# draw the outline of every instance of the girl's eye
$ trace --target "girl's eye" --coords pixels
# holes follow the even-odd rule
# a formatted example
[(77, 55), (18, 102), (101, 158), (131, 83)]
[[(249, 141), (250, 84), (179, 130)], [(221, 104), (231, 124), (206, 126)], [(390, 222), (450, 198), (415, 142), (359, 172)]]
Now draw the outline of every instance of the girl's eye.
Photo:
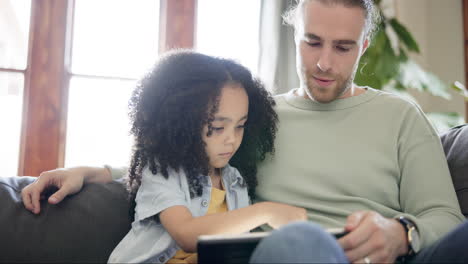
[(244, 129), (245, 128), (245, 124), (244, 125), (240, 125), (236, 127), (239, 129)]
[(223, 127), (212, 127), (212, 130), (216, 132), (220, 132), (225, 128)]

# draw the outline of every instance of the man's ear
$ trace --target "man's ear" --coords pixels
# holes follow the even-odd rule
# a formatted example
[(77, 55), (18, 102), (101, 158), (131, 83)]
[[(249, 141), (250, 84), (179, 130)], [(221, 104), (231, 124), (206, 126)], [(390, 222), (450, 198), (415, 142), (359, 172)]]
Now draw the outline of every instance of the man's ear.
[(361, 54), (364, 54), (369, 46), (370, 45), (370, 41), (369, 37), (366, 37), (363, 43), (362, 52)]

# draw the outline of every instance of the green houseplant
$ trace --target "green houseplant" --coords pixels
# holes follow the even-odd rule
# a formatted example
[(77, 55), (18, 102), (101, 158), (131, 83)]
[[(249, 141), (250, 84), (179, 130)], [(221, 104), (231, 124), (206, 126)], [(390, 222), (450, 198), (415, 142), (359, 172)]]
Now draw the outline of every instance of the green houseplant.
[[(466, 92), (460, 85), (449, 85), (445, 83), (432, 73), (426, 71), (408, 56), (412, 53), (419, 54), (420, 50), (418, 44), (406, 27), (395, 18), (386, 17), (381, 6), (381, 0), (374, 0), (379, 10), (381, 16), (381, 20), (378, 28), (375, 34), (371, 45), (363, 56), (354, 81), (359, 85), (365, 85), (399, 94), (416, 102), (416, 101), (408, 92), (409, 89), (414, 89), (434, 95), (449, 100), (450, 98), (449, 89), (453, 88), (459, 90), (460, 94)], [(431, 121), (436, 128), (441, 131), (453, 126), (463, 123), (463, 117), (456, 113), (427, 113)], [(392, 40), (390, 34), (393, 31), (395, 37)]]

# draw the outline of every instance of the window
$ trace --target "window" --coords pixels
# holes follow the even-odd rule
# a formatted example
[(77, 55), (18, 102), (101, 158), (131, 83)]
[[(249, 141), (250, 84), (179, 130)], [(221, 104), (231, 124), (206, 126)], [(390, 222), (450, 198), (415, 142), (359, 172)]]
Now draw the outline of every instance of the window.
[[(260, 0), (179, 0), (107, 0), (93, 1), (61, 0), (0, 0), (0, 118), (2, 125), (0, 132), (0, 169), (4, 175), (24, 175), (37, 176), (43, 171), (65, 166), (110, 164), (117, 165), (128, 163), (131, 141), (129, 133), (128, 100), (136, 82), (148, 68), (153, 65), (159, 53), (175, 48), (193, 48), (195, 41), (200, 52), (234, 58), (255, 71), (258, 51), (258, 32)], [(196, 19), (198, 10), (198, 26)]]
[(0, 0), (0, 102), (0, 118), (1, 122), (0, 139), (0, 170), (3, 175), (16, 175), (18, 168), (19, 153), (21, 129), (21, 121), (23, 102), (24, 80), (27, 67), (27, 62), (31, 1), (23, 0)]
[(137, 79), (156, 61), (158, 53), (159, 1), (149, 0), (129, 1), (102, 0), (98, 1), (75, 1), (71, 63), (71, 78), (69, 92), (65, 162), (66, 167), (81, 165), (102, 165), (106, 163), (124, 165), (128, 162), (132, 143), (129, 131), (130, 127), (127, 115), (127, 104)]

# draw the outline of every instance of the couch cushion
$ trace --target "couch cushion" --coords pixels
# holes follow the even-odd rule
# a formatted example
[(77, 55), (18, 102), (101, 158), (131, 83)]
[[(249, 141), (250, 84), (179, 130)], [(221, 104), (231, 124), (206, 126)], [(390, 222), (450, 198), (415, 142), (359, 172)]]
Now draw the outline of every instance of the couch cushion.
[(0, 262), (106, 262), (108, 257), (114, 248), (126, 234), (130, 230), (131, 220), (130, 214), (131, 204), (127, 198), (127, 193), (122, 182), (113, 182), (105, 184), (87, 184), (80, 193), (68, 197), (57, 205), (50, 205), (44, 199), (41, 203), (41, 213), (37, 216), (25, 209), (22, 203), (20, 192), (23, 187), (34, 181), (34, 177), (0, 177)]
[(453, 128), (441, 135), (442, 144), (446, 155), (454, 186), (463, 215), (468, 218), (468, 125), (466, 124), (459, 126)]

